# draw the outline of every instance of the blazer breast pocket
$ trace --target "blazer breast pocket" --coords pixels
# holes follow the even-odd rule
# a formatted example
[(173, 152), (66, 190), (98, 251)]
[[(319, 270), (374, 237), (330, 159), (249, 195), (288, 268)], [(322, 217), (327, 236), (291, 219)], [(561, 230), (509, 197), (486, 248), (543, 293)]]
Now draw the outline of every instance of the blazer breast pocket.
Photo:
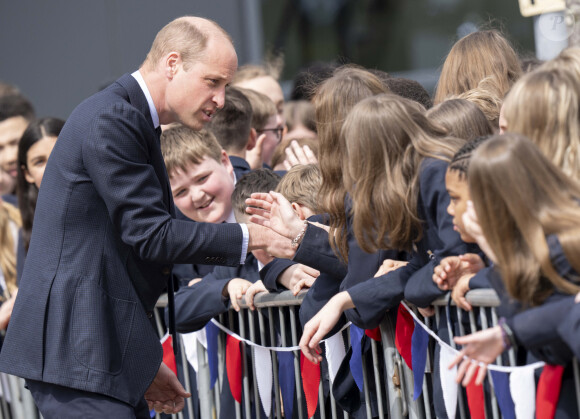
[(71, 324), (71, 346), (77, 360), (89, 369), (116, 375), (122, 370), (128, 344), (132, 333), (135, 313), (137, 302), (125, 300), (113, 297), (108, 294), (93, 280), (84, 278), (79, 281), (75, 294)]

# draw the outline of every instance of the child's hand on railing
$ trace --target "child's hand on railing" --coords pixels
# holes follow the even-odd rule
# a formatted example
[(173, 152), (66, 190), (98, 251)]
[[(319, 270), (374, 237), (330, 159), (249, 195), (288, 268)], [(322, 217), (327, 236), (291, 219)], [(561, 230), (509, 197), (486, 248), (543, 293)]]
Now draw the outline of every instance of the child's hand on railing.
[(241, 278), (232, 278), (228, 283), (224, 289), (224, 297), (229, 297), (231, 304), (235, 311), (240, 312), (240, 307), (238, 302), (250, 287), (253, 283), (249, 281)]
[(247, 306), (248, 304), (251, 310), (255, 310), (254, 301), (254, 296), (259, 293), (265, 292), (268, 293), (268, 291), (261, 280), (259, 280), (251, 285), (246, 291), (245, 294), (245, 299)]
[(472, 307), (465, 297), (466, 293), (470, 290), (469, 287), (469, 283), (470, 279), (475, 275), (473, 274), (466, 274), (459, 278), (459, 279), (453, 288), (451, 295), (452, 300), (454, 301), (457, 306), (466, 311), (472, 310)]
[(297, 295), (300, 290), (304, 287), (310, 287), (321, 273), (319, 271), (306, 265), (300, 264), (296, 264), (289, 267), (283, 271), (278, 278), (277, 282), (286, 288), (292, 291), (294, 295)]

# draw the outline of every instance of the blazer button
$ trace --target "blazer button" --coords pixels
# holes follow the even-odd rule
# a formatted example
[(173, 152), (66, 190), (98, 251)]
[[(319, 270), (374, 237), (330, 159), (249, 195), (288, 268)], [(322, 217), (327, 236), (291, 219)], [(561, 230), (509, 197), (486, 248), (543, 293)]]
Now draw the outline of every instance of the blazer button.
[(162, 272), (163, 275), (169, 275), (171, 273), (171, 269), (168, 267), (164, 267), (161, 272)]
[(153, 312), (149, 311), (146, 313), (148, 318), (151, 319), (153, 316)]

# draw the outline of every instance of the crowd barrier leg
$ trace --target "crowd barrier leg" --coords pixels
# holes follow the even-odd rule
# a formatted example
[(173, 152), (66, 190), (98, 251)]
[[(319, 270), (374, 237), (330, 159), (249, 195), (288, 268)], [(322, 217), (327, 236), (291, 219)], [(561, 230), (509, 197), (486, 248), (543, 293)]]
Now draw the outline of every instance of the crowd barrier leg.
[(402, 418), (407, 416), (408, 411), (405, 399), (399, 382), (395, 383), (394, 379), (396, 373), (398, 377), (400, 373), (398, 362), (399, 355), (395, 345), (395, 328), (390, 317), (386, 316), (382, 322), (380, 327), (382, 340), (385, 365), (385, 378), (387, 394), (387, 398), (389, 401), (389, 417), (394, 418)]
[(194, 391), (198, 391), (200, 416), (202, 418), (212, 418), (215, 411), (212, 400), (215, 400), (215, 396), (211, 389), (209, 365), (206, 350), (198, 340), (197, 345), (198, 370), (197, 373), (197, 389), (191, 389)]
[[(280, 388), (279, 382), (278, 365), (277, 359), (276, 352), (272, 352), (272, 365), (273, 371), (274, 389), (276, 418), (282, 418), (282, 406)], [(274, 324), (273, 319), (273, 311), (271, 307), (268, 307), (267, 310), (268, 311), (269, 325), (270, 343), (274, 346), (277, 342), (277, 336), (275, 332)], [(261, 331), (265, 329), (264, 324), (263, 314), (259, 308), (258, 310), (260, 316), (259, 318)]]

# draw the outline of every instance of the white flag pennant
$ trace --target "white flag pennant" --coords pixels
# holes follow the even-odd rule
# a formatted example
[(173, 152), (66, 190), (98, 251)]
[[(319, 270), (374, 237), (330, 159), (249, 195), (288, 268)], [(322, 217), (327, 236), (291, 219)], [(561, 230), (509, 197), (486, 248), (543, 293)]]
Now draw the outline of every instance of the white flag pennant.
[(268, 349), (256, 346), (253, 349), (255, 372), (259, 393), (263, 408), (267, 415), (271, 412), (272, 402), (272, 391), (273, 381), (271, 353)]
[(198, 372), (198, 361), (197, 346), (198, 340), (207, 350), (207, 341), (206, 336), (205, 329), (201, 329), (201, 330), (190, 333), (180, 334), (187, 359), (196, 373)]
[(456, 380), (457, 372), (457, 368), (455, 365), (451, 370), (448, 368), (456, 356), (456, 355), (449, 347), (441, 345), (440, 350), (439, 369), (445, 408), (450, 419), (454, 419), (456, 415), (457, 402), (458, 386)]
[(535, 415), (535, 399), (536, 391), (534, 375), (535, 368), (527, 367), (521, 367), (511, 372), (509, 381), (510, 383), (510, 390), (515, 409), (515, 415), (517, 419), (534, 419)]
[(344, 341), (340, 332), (326, 339), (325, 345), (327, 362), (328, 362), (328, 368), (331, 386), (340, 366), (342, 362), (345, 357), (346, 353)]

